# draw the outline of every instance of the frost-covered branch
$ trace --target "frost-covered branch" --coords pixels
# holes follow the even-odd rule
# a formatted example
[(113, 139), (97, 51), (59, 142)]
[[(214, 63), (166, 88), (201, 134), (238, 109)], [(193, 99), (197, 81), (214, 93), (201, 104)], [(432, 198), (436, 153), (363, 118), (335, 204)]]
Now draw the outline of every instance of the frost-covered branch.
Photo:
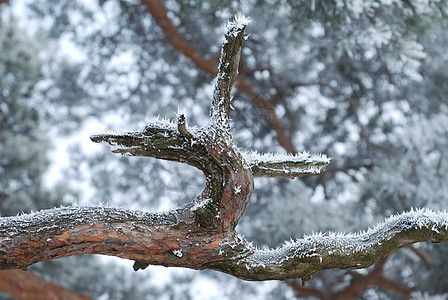
[(110, 255), (155, 265), (174, 266), (180, 266), (196, 269), (201, 269), (210, 261), (222, 259), (223, 255), (227, 255), (232, 249), (228, 247), (224, 241), (228, 238), (225, 233), (204, 235), (204, 229), (197, 226), (194, 214), (187, 208), (175, 210), (163, 213), (151, 213), (104, 207), (66, 207), (53, 209), (12, 217), (6, 217), (0, 218), (0, 269), (12, 269), (25, 268), (34, 263), (73, 255), (90, 254), (99, 254)]
[(227, 24), (221, 56), (218, 69), (220, 70), (216, 79), (214, 95), (213, 96), (210, 114), (213, 124), (219, 124), (220, 127), (224, 127), (227, 132), (230, 132), (229, 121), (229, 112), (232, 98), (231, 91), (237, 77), (241, 51), (246, 27), (249, 22), (249, 19), (243, 16), (235, 17), (235, 19)]
[(211, 267), (247, 280), (263, 280), (301, 278), (305, 281), (309, 280), (314, 273), (320, 270), (336, 268), (341, 269), (355, 269), (366, 268), (381, 258), (393, 252), (406, 245), (422, 241), (433, 242), (443, 242), (448, 241), (448, 212), (436, 212), (427, 209), (415, 210), (390, 217), (383, 222), (368, 230), (361, 233), (351, 234), (334, 233), (324, 234), (320, 233), (306, 236), (302, 239), (288, 241), (282, 246), (275, 249), (256, 249), (249, 243), (245, 242), (246, 252), (251, 253), (243, 257), (225, 262), (215, 262)]
[(330, 159), (323, 155), (312, 155), (306, 152), (303, 152), (296, 155), (269, 154), (259, 154), (255, 152), (245, 153), (243, 155), (251, 169), (254, 177), (286, 177), (291, 178), (301, 176), (320, 174), (330, 162)]
[(202, 170), (207, 170), (211, 162), (206, 150), (202, 144), (195, 142), (192, 138), (192, 133), (185, 128), (185, 124), (177, 126), (175, 124), (165, 120), (157, 120), (150, 123), (141, 131), (136, 131), (119, 134), (112, 133), (100, 134), (94, 134), (90, 136), (92, 141), (98, 143), (103, 143), (110, 146), (113, 153), (129, 156), (143, 156), (185, 163), (196, 167)]
[[(216, 65), (214, 61), (207, 59), (192, 45), (182, 36), (168, 16), (165, 8), (158, 0), (141, 0), (163, 31), (170, 44), (178, 51), (191, 60), (198, 69), (214, 76), (218, 73)], [(297, 152), (285, 127), (276, 115), (274, 106), (271, 99), (269, 99), (260, 91), (245, 79), (243, 75), (237, 79), (236, 85), (238, 89), (248, 96), (252, 103), (262, 111), (266, 117), (275, 133), (279, 144), (286, 150), (291, 153)]]
[(275, 249), (257, 249), (238, 235), (234, 230), (216, 232), (195, 226), (195, 218), (189, 209), (181, 209), (164, 213), (148, 213), (104, 207), (70, 207), (42, 211), (30, 214), (13, 217), (0, 218), (0, 269), (25, 268), (33, 263), (72, 255), (89, 254), (106, 254), (134, 260), (141, 266), (148, 264), (186, 267), (194, 269), (203, 269), (207, 268), (222, 271), (246, 280), (259, 280), (301, 278), (306, 281), (317, 271), (330, 268), (355, 269), (368, 267), (381, 258), (406, 245), (421, 241), (438, 242), (448, 241), (448, 213), (425, 210), (412, 211), (391, 217), (384, 222), (364, 232), (355, 234), (315, 234), (296, 240), (287, 242), (282, 246)]
[(223, 48), (219, 72), (212, 101), (210, 126), (202, 128), (188, 128), (183, 114), (178, 116), (177, 123), (156, 119), (151, 120), (143, 130), (118, 134), (109, 133), (91, 135), (92, 141), (110, 145), (114, 153), (133, 156), (144, 156), (186, 163), (199, 169), (204, 173), (206, 180), (204, 191), (184, 207), (163, 213), (149, 213), (105, 207), (72, 207), (46, 210), (21, 216), (0, 218), (0, 269), (24, 268), (34, 263), (71, 255), (90, 254), (104, 254), (135, 260), (135, 269), (144, 269), (148, 264), (203, 269), (208, 268), (222, 271), (243, 279), (254, 280), (301, 278), (306, 280), (317, 271), (329, 268), (364, 268), (388, 254), (405, 245), (420, 241), (440, 242), (448, 240), (448, 218), (446, 212), (436, 213), (428, 210), (414, 211), (390, 218), (383, 223), (365, 232), (357, 234), (315, 234), (296, 241), (291, 241), (275, 249), (257, 249), (238, 235), (235, 229), (247, 206), (254, 188), (254, 177), (293, 177), (320, 173), (329, 162), (327, 156), (302, 153), (297, 155), (243, 154), (233, 143), (229, 127), (229, 113), (232, 87), (236, 80), (239, 57), (248, 19), (241, 17), (229, 23), (226, 29), (226, 39)]

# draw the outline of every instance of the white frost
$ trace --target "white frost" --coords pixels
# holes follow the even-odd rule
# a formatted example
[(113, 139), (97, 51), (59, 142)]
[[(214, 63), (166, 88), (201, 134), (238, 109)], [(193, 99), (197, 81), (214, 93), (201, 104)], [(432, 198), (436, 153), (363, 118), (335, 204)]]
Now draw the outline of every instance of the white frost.
[(213, 200), (209, 198), (205, 198), (207, 199), (203, 199), (200, 201), (195, 201), (194, 205), (190, 208), (190, 211), (195, 211), (200, 208), (204, 207), (206, 205), (211, 201)]
[(183, 256), (182, 251), (182, 249), (177, 249), (172, 251), (174, 255), (180, 258)]
[(235, 192), (236, 194), (240, 194), (241, 192), (241, 186), (235, 186)]
[(244, 15), (236, 15), (233, 20), (228, 22), (226, 25), (224, 29), (225, 31), (225, 35), (231, 35), (235, 37), (237, 36), (241, 29), (242, 29), (248, 25), (251, 21), (249, 17), (245, 17)]
[(251, 267), (264, 267), (268, 265), (280, 265), (287, 260), (297, 258), (318, 257), (320, 262), (322, 262), (322, 257), (332, 255), (344, 255), (348, 256), (354, 253), (364, 252), (373, 247), (380, 245), (402, 231), (413, 229), (420, 229), (424, 228), (429, 229), (436, 234), (442, 234), (448, 230), (448, 211), (435, 211), (426, 209), (411, 209), (411, 211), (391, 216), (383, 222), (365, 231), (357, 233), (339, 233), (331, 232), (327, 234), (320, 232), (305, 236), (301, 239), (287, 241), (280, 247), (273, 249), (254, 249), (253, 254), (243, 261)]
[(256, 165), (262, 163), (273, 163), (296, 162), (321, 163), (328, 164), (332, 158), (328, 158), (325, 154), (313, 154), (313, 155), (306, 151), (301, 152), (295, 155), (289, 154), (269, 153), (261, 154), (254, 151), (242, 153), (244, 158), (248, 163), (252, 165)]
[(177, 125), (172, 120), (165, 118), (161, 118), (159, 116), (155, 117), (148, 118), (144, 121), (149, 124), (147, 125), (153, 128), (168, 129), (177, 129)]

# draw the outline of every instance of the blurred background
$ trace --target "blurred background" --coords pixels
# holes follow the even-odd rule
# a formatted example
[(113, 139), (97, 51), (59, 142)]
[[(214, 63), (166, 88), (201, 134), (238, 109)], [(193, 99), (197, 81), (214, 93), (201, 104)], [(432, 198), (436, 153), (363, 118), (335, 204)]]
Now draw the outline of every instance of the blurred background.
[[(223, 1), (167, 0), (161, 2), (178, 33), (210, 63), (217, 64), (223, 39), (223, 26), (236, 14), (244, 14), (252, 20), (246, 31), (249, 36), (242, 50), (240, 74), (251, 89), (235, 89), (231, 112), (233, 140), (241, 150), (280, 153), (303, 150), (332, 156), (332, 162), (322, 175), (291, 180), (279, 179), (257, 179), (251, 201), (237, 230), (260, 247), (276, 247), (286, 240), (321, 231), (350, 232), (364, 230), (395, 213), (423, 207), (444, 211), (448, 203), (448, 3), (444, 0), (293, 1), (285, 0)], [(166, 210), (186, 204), (200, 193), (204, 185), (204, 176), (198, 170), (178, 164), (149, 158), (123, 157), (112, 154), (109, 148), (89, 142), (89, 134), (107, 131), (140, 130), (151, 116), (174, 119), (179, 108), (185, 110), (189, 126), (206, 126), (213, 88), (213, 75), (199, 66), (172, 44), (145, 1), (126, 0), (10, 0), (0, 5), (0, 215), (5, 216), (63, 205), (103, 205), (152, 211)], [(246, 282), (218, 272), (155, 267), (134, 273), (131, 261), (99, 256), (77, 256), (36, 264), (30, 269), (43, 278), (98, 299), (328, 299), (344, 294), (346, 299), (446, 299), (448, 295), (448, 245), (420, 243), (402, 249), (386, 258), (375, 270), (328, 270), (317, 273), (303, 288), (298, 281)], [(372, 279), (369, 284), (361, 285), (363, 277)], [(279, 136), (284, 136), (287, 142), (280, 142)], [(1, 293), (0, 299), (11, 299)]]

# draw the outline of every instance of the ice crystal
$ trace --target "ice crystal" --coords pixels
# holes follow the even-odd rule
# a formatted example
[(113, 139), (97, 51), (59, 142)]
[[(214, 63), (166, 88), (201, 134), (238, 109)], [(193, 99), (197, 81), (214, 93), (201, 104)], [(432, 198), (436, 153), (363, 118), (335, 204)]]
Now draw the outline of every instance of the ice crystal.
[(245, 17), (244, 15), (236, 15), (233, 20), (228, 22), (225, 27), (224, 29), (225, 31), (225, 35), (236, 37), (241, 30), (245, 27), (251, 22), (249, 17)]
[(195, 201), (194, 205), (189, 209), (192, 211), (196, 211), (196, 210), (205, 206), (211, 201), (213, 200), (209, 198), (205, 199), (200, 200), (202, 201)]
[(166, 118), (161, 118), (158, 116), (155, 117), (147, 118), (146, 121), (146, 123), (148, 123), (147, 127), (153, 128), (166, 129), (176, 129), (178, 125), (171, 120)]
[(183, 256), (182, 249), (175, 249), (177, 250), (173, 250), (172, 253), (176, 256), (180, 258)]

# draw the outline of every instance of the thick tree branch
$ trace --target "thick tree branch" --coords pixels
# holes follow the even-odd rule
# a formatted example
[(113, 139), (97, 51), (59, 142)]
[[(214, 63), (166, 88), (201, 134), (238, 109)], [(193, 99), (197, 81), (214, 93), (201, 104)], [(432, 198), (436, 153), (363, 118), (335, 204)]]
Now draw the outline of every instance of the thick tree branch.
[(30, 271), (14, 270), (4, 270), (0, 272), (0, 281), (1, 291), (13, 297), (18, 300), (46, 300), (50, 299), (79, 300), (93, 300), (93, 298), (75, 292), (64, 288), (58, 285), (46, 281)]
[(235, 228), (244, 212), (253, 191), (253, 176), (295, 177), (320, 172), (329, 160), (323, 156), (313, 156), (303, 153), (296, 156), (250, 155), (246, 159), (237, 147), (233, 144), (227, 122), (231, 97), (231, 88), (237, 75), (238, 56), (244, 37), (245, 24), (237, 19), (228, 25), (226, 34), (227, 40), (223, 47), (220, 74), (212, 103), (211, 125), (197, 129), (187, 128), (184, 115), (179, 115), (177, 124), (154, 119), (141, 131), (122, 134), (96, 134), (90, 138), (95, 142), (105, 142), (112, 147), (113, 152), (127, 155), (144, 156), (186, 163), (200, 169), (206, 177), (206, 184), (202, 193), (191, 203), (182, 208), (163, 213), (148, 213), (104, 207), (74, 207), (46, 210), (21, 216), (0, 218), (0, 269), (24, 268), (37, 262), (73, 255), (88, 254), (104, 254), (135, 260), (135, 269), (144, 269), (148, 264), (203, 269), (207, 268), (222, 271), (247, 280), (260, 280), (301, 278), (306, 281), (317, 271), (329, 268), (351, 269), (368, 267), (379, 259), (405, 245), (420, 241), (440, 242), (448, 240), (448, 213), (436, 213), (428, 210), (414, 211), (393, 217), (364, 233), (347, 235), (337, 234), (307, 236), (303, 239), (288, 242), (276, 249), (257, 249), (237, 234)]
[(347, 235), (337, 234), (307, 236), (303, 239), (291, 241), (276, 249), (257, 249), (232, 231), (223, 232), (210, 231), (205, 228), (194, 226), (194, 217), (187, 208), (160, 214), (154, 214), (108, 208), (71, 207), (42, 211), (37, 213), (14, 217), (5, 217), (0, 219), (0, 269), (23, 268), (37, 262), (66, 256), (84, 254), (106, 254), (166, 266), (180, 266), (195, 269), (209, 268), (225, 272), (246, 280), (259, 280), (301, 278), (306, 281), (317, 271), (329, 268), (352, 269), (368, 267), (377, 260), (405, 245), (421, 241), (440, 242), (448, 240), (448, 213), (425, 210), (413, 211), (392, 217), (364, 233)]
[(14, 217), (4, 217), (0, 219), (0, 269), (25, 268), (34, 263), (73, 255), (90, 254), (105, 254), (140, 261), (146, 261), (152, 264), (168, 266), (182, 266), (201, 270), (207, 264), (215, 259), (220, 259), (233, 250), (224, 242), (232, 237), (226, 237), (227, 233), (209, 233), (202, 227), (194, 226), (195, 222), (194, 214), (187, 208), (161, 213), (147, 213), (103, 207), (69, 207), (42, 211), (35, 213)]
[(384, 222), (365, 232), (356, 234), (337, 234), (331, 233), (327, 235), (317, 234), (293, 241), (286, 242), (283, 246), (273, 249), (255, 249), (249, 244), (245, 246), (250, 254), (232, 263), (218, 261), (210, 264), (211, 268), (220, 270), (246, 280), (264, 280), (300, 278), (305, 281), (309, 280), (314, 273), (320, 270), (333, 268), (346, 269), (353, 269), (366, 268), (385, 256), (406, 245), (421, 241), (438, 242), (448, 241), (448, 212), (435, 212), (427, 209), (423, 210), (412, 211), (391, 217)]

